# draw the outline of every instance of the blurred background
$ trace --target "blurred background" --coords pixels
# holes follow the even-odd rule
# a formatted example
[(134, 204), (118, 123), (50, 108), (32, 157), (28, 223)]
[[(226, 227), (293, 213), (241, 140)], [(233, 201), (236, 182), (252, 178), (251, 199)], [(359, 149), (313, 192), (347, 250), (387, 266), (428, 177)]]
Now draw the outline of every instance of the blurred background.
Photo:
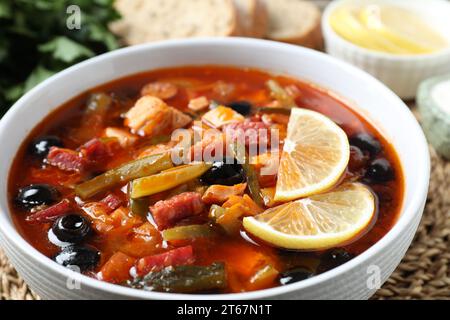
[[(408, 104), (422, 126), (430, 143), (432, 166), (429, 196), (423, 219), (413, 244), (399, 267), (373, 298), (378, 299), (450, 299), (450, 152), (450, 1), (442, 0), (242, 0), (0, 0), (0, 117), (4, 114), (23, 94), (48, 77), (85, 59), (126, 46), (177, 38), (196, 37), (220, 37), (235, 36), (261, 38), (288, 43), (322, 51), (354, 65), (370, 73), (383, 82)], [(20, 278), (0, 250), (0, 299), (38, 299)]]

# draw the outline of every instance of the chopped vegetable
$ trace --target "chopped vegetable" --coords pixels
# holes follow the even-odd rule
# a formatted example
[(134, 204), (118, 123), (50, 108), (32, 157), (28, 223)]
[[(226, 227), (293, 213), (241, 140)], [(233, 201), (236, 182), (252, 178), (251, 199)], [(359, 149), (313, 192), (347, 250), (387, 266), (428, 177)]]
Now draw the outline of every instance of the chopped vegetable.
[(275, 187), (271, 187), (267, 188), (263, 188), (262, 187), (261, 192), (265, 206), (270, 207), (272, 207), (276, 205), (276, 203), (274, 199), (275, 193)]
[(233, 154), (234, 152), (235, 157), (242, 166), (247, 178), (247, 183), (249, 191), (253, 199), (259, 207), (263, 206), (263, 201), (260, 192), (260, 187), (259, 183), (258, 176), (252, 164), (250, 164), (250, 160), (248, 155), (244, 148), (240, 148), (238, 144), (234, 143), (232, 146)]
[(211, 125), (215, 128), (220, 128), (225, 125), (231, 123), (236, 122), (240, 122), (244, 121), (244, 117), (240, 114), (232, 109), (221, 105), (209, 111), (202, 116), (202, 120)]
[(169, 168), (173, 166), (172, 162), (170, 158), (170, 154), (160, 154), (146, 157), (129, 162), (117, 168), (113, 169), (90, 180), (76, 186), (75, 191), (77, 195), (84, 199), (90, 198), (91, 197), (98, 193), (103, 192), (113, 187), (122, 183), (126, 183), (134, 179), (150, 175)]
[(134, 287), (152, 291), (154, 291), (188, 293), (205, 291), (217, 289), (224, 289), (227, 285), (227, 281), (224, 263), (214, 263), (209, 266), (182, 266), (168, 267), (159, 272), (151, 272), (142, 279), (136, 281), (130, 284)]
[(293, 97), (282, 87), (274, 80), (270, 80), (265, 83), (271, 92), (272, 97), (276, 99), (279, 103), (281, 108), (286, 108), (290, 109), (297, 106)]
[(210, 237), (214, 235), (214, 231), (210, 225), (205, 224), (203, 225), (195, 225), (181, 226), (167, 229), (162, 232), (163, 239), (167, 241), (180, 240), (190, 239), (202, 237)]
[[(245, 216), (252, 216), (257, 214), (263, 212), (263, 209), (256, 204), (246, 193), (243, 197), (237, 196), (231, 196), (223, 205), (224, 212), (222, 212), (216, 208), (215, 209), (217, 217), (215, 220), (216, 223), (223, 227), (226, 232), (231, 235), (236, 233), (240, 230), (242, 223), (241, 218)], [(211, 217), (211, 211), (210, 214)]]
[(204, 203), (211, 204), (220, 204), (228, 200), (231, 195), (242, 195), (247, 187), (247, 183), (242, 183), (232, 186), (216, 185), (212, 185), (207, 189), (203, 195), (202, 199)]
[(193, 264), (195, 260), (194, 258), (192, 245), (178, 248), (160, 254), (149, 256), (139, 259), (136, 264), (136, 272), (137, 276), (143, 276), (151, 272), (155, 272), (169, 266), (177, 266), (182, 265)]
[(145, 197), (136, 199), (130, 198), (130, 208), (132, 213), (139, 216), (144, 217), (148, 214), (149, 210), (149, 199)]
[(290, 109), (277, 107), (257, 107), (257, 111), (263, 113), (276, 113), (284, 115), (290, 115), (291, 111)]
[(242, 217), (246, 214), (246, 210), (244, 208), (241, 204), (235, 204), (225, 210), (224, 214), (219, 216), (216, 220), (216, 223), (221, 226), (225, 230), (227, 234), (232, 235), (238, 233), (242, 225), (241, 217)]
[(160, 173), (137, 179), (133, 181), (131, 195), (132, 198), (138, 198), (150, 195), (170, 189), (199, 177), (211, 167), (211, 164), (201, 163), (194, 163), (173, 168), (163, 171)]
[(214, 205), (211, 205), (208, 217), (214, 221), (214, 222), (226, 212), (226, 209), (218, 205), (212, 204)]
[(193, 192), (186, 192), (175, 196), (167, 200), (162, 200), (157, 202), (152, 206), (150, 208), (151, 213), (157, 225), (159, 230), (163, 230), (172, 227), (178, 222), (185, 218), (198, 215), (205, 211), (205, 207), (201, 199), (200, 194)]
[(111, 256), (107, 262), (103, 266), (100, 271), (99, 276), (102, 280), (113, 283), (121, 283), (127, 280), (131, 277), (130, 274), (130, 269), (134, 266), (136, 259), (129, 256), (121, 252), (117, 252), (112, 256)]
[(241, 229), (242, 223), (241, 218), (245, 216), (252, 216), (262, 212), (264, 210), (258, 206), (246, 193), (243, 197), (235, 196), (231, 196), (222, 206), (226, 210), (222, 213), (218, 210), (219, 216), (215, 220), (216, 223), (223, 227), (225, 231), (229, 234), (236, 234)]
[(266, 288), (271, 286), (274, 282), (278, 276), (279, 272), (272, 266), (269, 264), (264, 266), (260, 269), (251, 277), (249, 281), (249, 286), (248, 284), (247, 289), (252, 290), (258, 290)]
[(69, 200), (65, 199), (60, 202), (47, 208), (37, 212), (27, 217), (26, 220), (29, 222), (34, 222), (41, 223), (50, 222), (61, 216), (65, 214), (71, 210), (71, 206)]
[(87, 106), (82, 119), (82, 126), (83, 130), (79, 130), (76, 134), (77, 139), (81, 141), (85, 141), (103, 130), (103, 126), (109, 110), (112, 104), (112, 98), (107, 94), (102, 92), (98, 92), (91, 95), (87, 103)]

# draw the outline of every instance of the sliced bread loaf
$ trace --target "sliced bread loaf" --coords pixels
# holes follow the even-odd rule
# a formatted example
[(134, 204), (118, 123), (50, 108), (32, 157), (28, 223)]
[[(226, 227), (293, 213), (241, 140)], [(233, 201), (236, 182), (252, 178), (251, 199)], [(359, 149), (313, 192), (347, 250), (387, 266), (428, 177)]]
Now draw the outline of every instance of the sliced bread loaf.
[(267, 32), (268, 24), (268, 15), (265, 4), (264, 0), (233, 0), (236, 9), (239, 27), (240, 27), (240, 32), (243, 36), (261, 38), (265, 37)]
[(287, 42), (313, 48), (322, 48), (322, 37), (320, 23), (321, 13), (317, 6), (313, 3), (301, 0), (265, 0), (269, 14), (269, 29), (266, 37), (272, 40)]
[(225, 36), (238, 35), (238, 27), (236, 13), (232, 0), (191, 0), (187, 1), (179, 0), (116, 0), (116, 7), (122, 16), (121, 20), (111, 25), (111, 29), (124, 39), (125, 44), (130, 45), (165, 39), (208, 36)]

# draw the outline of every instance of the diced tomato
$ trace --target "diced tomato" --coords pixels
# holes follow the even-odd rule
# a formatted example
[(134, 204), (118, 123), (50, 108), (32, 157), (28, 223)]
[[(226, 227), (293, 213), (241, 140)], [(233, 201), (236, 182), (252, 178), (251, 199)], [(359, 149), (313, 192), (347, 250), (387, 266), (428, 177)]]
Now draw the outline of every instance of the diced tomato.
[(136, 262), (136, 259), (129, 256), (121, 252), (116, 252), (103, 266), (100, 271), (99, 275), (102, 280), (113, 283), (120, 283), (125, 281), (130, 278), (130, 270)]
[(152, 271), (158, 271), (164, 268), (169, 266), (173, 266), (186, 265), (193, 264), (195, 260), (194, 258), (192, 246), (189, 245), (187, 246), (171, 250), (164, 253), (159, 254), (145, 257), (138, 260), (136, 264), (136, 272), (138, 276), (143, 276), (147, 274)]
[(47, 157), (47, 161), (50, 165), (55, 166), (62, 170), (67, 171), (74, 171), (78, 172), (83, 171), (86, 167), (87, 163), (85, 159), (78, 152), (68, 149), (56, 147), (52, 147)]
[(63, 215), (72, 209), (69, 200), (65, 199), (60, 202), (56, 204), (31, 215), (25, 219), (29, 222), (34, 222), (41, 223), (50, 222)]
[(150, 210), (159, 230), (163, 230), (173, 226), (181, 220), (188, 217), (197, 215), (203, 212), (205, 208), (205, 206), (201, 199), (201, 194), (194, 192), (186, 192), (175, 196), (170, 199), (158, 201), (152, 206), (150, 206)]

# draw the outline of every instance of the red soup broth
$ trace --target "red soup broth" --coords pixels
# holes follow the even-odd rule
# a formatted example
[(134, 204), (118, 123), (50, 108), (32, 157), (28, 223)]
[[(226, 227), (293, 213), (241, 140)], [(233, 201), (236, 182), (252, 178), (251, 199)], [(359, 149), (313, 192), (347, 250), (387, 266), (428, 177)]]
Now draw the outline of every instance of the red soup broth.
[[(273, 79), (283, 86), (295, 87), (299, 93), (295, 100), (298, 106), (320, 112), (333, 120), (350, 136), (359, 133), (368, 133), (380, 142), (382, 149), (377, 158), (387, 158), (395, 173), (393, 180), (380, 184), (368, 184), (376, 197), (377, 211), (372, 225), (356, 238), (341, 246), (348, 257), (359, 255), (382, 238), (391, 228), (399, 215), (402, 206), (404, 187), (403, 174), (398, 157), (391, 143), (370, 123), (358, 113), (327, 91), (314, 85), (285, 76), (270, 74), (259, 70), (217, 66), (190, 66), (151, 71), (125, 77), (94, 88), (68, 100), (34, 128), (17, 153), (10, 172), (8, 186), (11, 214), (14, 222), (21, 235), (34, 247), (44, 255), (52, 257), (62, 249), (50, 242), (48, 233), (52, 223), (30, 223), (25, 219), (30, 213), (14, 204), (14, 200), (19, 189), (30, 184), (44, 183), (56, 186), (62, 198), (74, 199), (73, 186), (96, 175), (95, 171), (88, 176), (66, 171), (44, 164), (28, 153), (29, 146), (36, 137), (47, 135), (57, 135), (63, 142), (65, 148), (76, 149), (88, 140), (99, 136), (105, 127), (124, 127), (121, 115), (129, 109), (139, 97), (139, 92), (145, 84), (156, 81), (165, 81), (177, 85), (179, 93), (167, 100), (167, 104), (185, 112), (190, 99), (200, 96), (225, 104), (235, 101), (249, 100), (254, 106), (264, 106), (273, 102), (265, 84), (269, 79)], [(293, 268), (304, 268), (314, 274), (321, 273), (346, 261), (330, 261), (330, 251), (335, 249), (305, 252), (274, 248), (257, 239), (251, 238), (242, 230), (235, 236), (220, 235), (215, 237), (181, 241), (177, 246), (191, 244), (195, 254), (196, 264), (205, 265), (218, 261), (225, 263), (228, 281), (227, 287), (214, 292), (238, 292), (256, 290), (280, 285), (280, 276), (259, 287), (253, 287), (248, 283), (257, 268), (260, 260), (269, 261), (281, 274)], [(124, 250), (135, 260), (149, 253), (139, 247), (129, 249), (133, 244), (127, 243), (129, 235), (116, 232), (109, 234), (96, 234), (86, 241), (100, 251), (101, 259), (95, 269), (86, 274), (95, 278), (102, 267), (115, 252)], [(113, 106), (101, 125), (86, 125), (84, 116), (87, 102), (91, 93), (105, 92), (113, 97)], [(103, 164), (100, 173), (133, 159), (149, 141), (144, 139), (132, 147), (117, 151), (113, 158)], [(359, 174), (348, 168), (342, 180), (353, 178)], [(163, 252), (173, 247), (164, 242), (153, 253)], [(194, 222), (205, 222), (207, 218), (198, 217)], [(123, 184), (111, 190), (119, 192)], [(103, 197), (93, 197), (97, 201)]]

